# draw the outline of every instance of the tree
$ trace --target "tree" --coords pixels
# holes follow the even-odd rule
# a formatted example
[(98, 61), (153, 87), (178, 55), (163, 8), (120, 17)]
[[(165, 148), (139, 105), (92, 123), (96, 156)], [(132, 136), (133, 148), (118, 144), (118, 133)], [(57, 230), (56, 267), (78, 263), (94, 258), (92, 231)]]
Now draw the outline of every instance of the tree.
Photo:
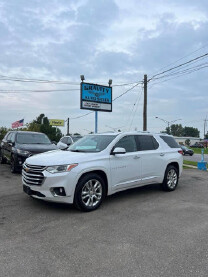
[(59, 128), (53, 127), (50, 124), (48, 119), (44, 114), (40, 114), (37, 118), (30, 123), (28, 125), (27, 130), (30, 131), (40, 132), (44, 133), (53, 141), (54, 141), (58, 142), (62, 136), (61, 130)]
[(197, 128), (191, 127), (186, 127), (186, 125), (183, 129), (183, 136), (188, 137), (199, 137), (200, 132)]
[(190, 144), (190, 139), (186, 139), (185, 142), (185, 144), (189, 146)]
[(170, 134), (174, 136), (180, 136), (178, 137), (183, 136), (183, 128), (181, 124), (172, 124), (170, 127)]
[(171, 133), (170, 128), (171, 127), (166, 127), (166, 130), (161, 132), (169, 134)]
[(9, 130), (10, 129), (8, 129), (5, 127), (0, 127), (0, 141), (1, 141)]

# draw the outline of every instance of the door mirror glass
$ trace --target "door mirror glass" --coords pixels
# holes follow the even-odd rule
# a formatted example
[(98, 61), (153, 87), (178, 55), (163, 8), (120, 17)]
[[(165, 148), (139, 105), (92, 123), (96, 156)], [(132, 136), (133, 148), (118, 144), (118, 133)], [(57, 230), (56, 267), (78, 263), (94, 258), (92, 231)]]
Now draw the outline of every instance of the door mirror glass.
[(125, 148), (120, 147), (116, 147), (113, 151), (112, 153), (113, 155), (120, 154), (125, 154), (126, 152)]

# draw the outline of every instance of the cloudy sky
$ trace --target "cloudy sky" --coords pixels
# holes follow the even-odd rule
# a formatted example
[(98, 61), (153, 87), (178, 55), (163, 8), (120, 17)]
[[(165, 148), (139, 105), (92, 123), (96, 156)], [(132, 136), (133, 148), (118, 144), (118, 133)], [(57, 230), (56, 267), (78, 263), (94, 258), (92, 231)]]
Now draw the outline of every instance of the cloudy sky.
[[(109, 79), (113, 79), (113, 98), (117, 97), (137, 83), (142, 82), (145, 73), (150, 78), (156, 74), (207, 53), (208, 49), (208, 0), (202, 0), (68, 0), (0, 0), (0, 98), (0, 126), (10, 127), (12, 122), (24, 118), (25, 122), (29, 122), (43, 112), (48, 118), (63, 119), (70, 118), (70, 131), (85, 134), (94, 130), (94, 113), (84, 116), (88, 111), (80, 109), (80, 75), (84, 74), (87, 82), (107, 84)], [(170, 76), (165, 78), (151, 80), (148, 84), (148, 119), (147, 126), (150, 131), (163, 131), (167, 125), (155, 116), (171, 121), (178, 119), (183, 126), (193, 126), (199, 128), (203, 137), (203, 120), (208, 114), (208, 88), (206, 63), (208, 58), (206, 56), (189, 67), (204, 64), (204, 68), (190, 74)], [(122, 130), (142, 130), (143, 98), (143, 88), (140, 84), (114, 102), (112, 113), (99, 112), (98, 130), (101, 132), (118, 128)], [(61, 81), (64, 83), (44, 82), (22, 82), (29, 79)], [(62, 132), (66, 132), (66, 128), (62, 128)], [(121, 86), (116, 85), (129, 84)]]

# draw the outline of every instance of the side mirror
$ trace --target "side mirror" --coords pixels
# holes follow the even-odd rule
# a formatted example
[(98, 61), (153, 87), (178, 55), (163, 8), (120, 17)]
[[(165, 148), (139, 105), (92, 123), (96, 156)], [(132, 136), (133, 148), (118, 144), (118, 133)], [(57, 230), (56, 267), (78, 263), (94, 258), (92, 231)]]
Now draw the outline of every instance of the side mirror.
[(7, 143), (12, 146), (14, 146), (15, 143), (10, 140), (8, 140)]
[(71, 145), (71, 141), (70, 143), (67, 143), (67, 146), (70, 146)]
[(125, 154), (126, 152), (125, 148), (120, 147), (116, 147), (112, 152), (112, 155), (121, 154)]
[(68, 147), (66, 144), (64, 145), (59, 145), (59, 149), (64, 150), (66, 150)]

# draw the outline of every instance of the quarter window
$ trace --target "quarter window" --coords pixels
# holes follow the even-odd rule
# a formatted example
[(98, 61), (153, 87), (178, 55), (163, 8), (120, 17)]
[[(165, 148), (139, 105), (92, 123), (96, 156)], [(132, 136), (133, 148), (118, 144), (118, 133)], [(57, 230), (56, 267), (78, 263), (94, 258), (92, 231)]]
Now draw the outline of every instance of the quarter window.
[(167, 136), (160, 136), (167, 145), (171, 148), (180, 148), (180, 147), (173, 137)]
[(128, 152), (136, 152), (137, 150), (137, 144), (136, 146), (135, 136), (131, 135), (127, 136), (126, 136), (120, 139), (120, 141), (116, 143), (115, 148), (117, 147), (121, 147), (125, 149), (127, 153)]

